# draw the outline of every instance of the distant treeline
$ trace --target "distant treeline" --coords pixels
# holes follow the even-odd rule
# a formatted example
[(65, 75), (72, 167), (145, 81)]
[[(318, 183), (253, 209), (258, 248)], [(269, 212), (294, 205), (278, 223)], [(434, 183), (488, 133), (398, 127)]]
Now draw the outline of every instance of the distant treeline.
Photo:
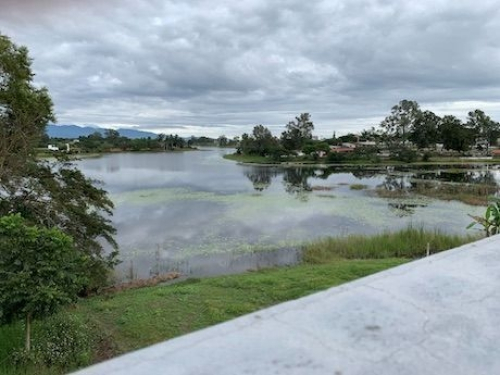
[(170, 151), (193, 148), (197, 146), (219, 146), (223, 147), (236, 146), (235, 140), (230, 140), (223, 136), (218, 138), (200, 137), (196, 137), (184, 138), (177, 135), (172, 135), (160, 134), (155, 137), (139, 138), (133, 139), (123, 136), (116, 130), (106, 130), (103, 134), (96, 132), (87, 136), (81, 136), (77, 139), (49, 138), (46, 134), (40, 141), (39, 147), (46, 149), (50, 145), (57, 147), (61, 150), (68, 150), (72, 152), (93, 153), (120, 151)]
[[(414, 161), (420, 155), (424, 156), (430, 152), (448, 150), (462, 153), (473, 150), (488, 154), (491, 146), (496, 146), (500, 133), (500, 124), (492, 119), (479, 109), (469, 112), (465, 122), (452, 115), (440, 117), (428, 110), (423, 111), (416, 101), (403, 100), (391, 108), (391, 113), (375, 128), (364, 130), (359, 134), (350, 134), (336, 138), (334, 130), (332, 138), (318, 140), (313, 135), (314, 126), (309, 113), (303, 113), (285, 125), (285, 129), (279, 137), (273, 135), (269, 129), (262, 125), (255, 126), (251, 134), (242, 134), (237, 153), (248, 155), (256, 155), (277, 160), (300, 156), (313, 159), (324, 158), (331, 162), (340, 162), (346, 160), (357, 160), (376, 161), (382, 153), (395, 160)], [(347, 144), (348, 149), (342, 147)]]

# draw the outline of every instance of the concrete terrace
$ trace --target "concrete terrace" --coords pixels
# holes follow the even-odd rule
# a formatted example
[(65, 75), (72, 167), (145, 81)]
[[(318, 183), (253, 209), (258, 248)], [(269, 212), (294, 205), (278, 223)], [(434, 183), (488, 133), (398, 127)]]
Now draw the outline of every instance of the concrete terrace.
[(500, 235), (432, 256), (303, 298), (282, 304), (200, 331), (146, 348), (80, 371), (77, 375), (160, 374), (205, 374), (216, 375), (257, 374), (316, 374), (349, 375), (353, 374), (460, 375), (500, 374)]

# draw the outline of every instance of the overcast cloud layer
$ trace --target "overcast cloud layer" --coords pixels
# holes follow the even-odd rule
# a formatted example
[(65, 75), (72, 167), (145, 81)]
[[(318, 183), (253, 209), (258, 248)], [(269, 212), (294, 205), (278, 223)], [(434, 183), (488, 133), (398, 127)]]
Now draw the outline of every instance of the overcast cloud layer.
[(400, 99), (412, 99), (440, 115), (452, 113), (464, 119), (469, 110), (481, 108), (496, 120), (500, 121), (500, 2), (496, 0), (421, 0), (417, 1), (349, 0), (337, 1), (271, 0), (220, 1), (140, 0), (73, 1), (69, 0), (0, 0), (0, 32), (9, 36), (15, 43), (27, 46), (33, 59), (37, 83), (48, 87), (53, 98), (59, 123), (123, 127), (136, 125), (142, 129), (185, 135), (232, 136), (251, 131), (254, 125), (262, 123), (278, 135), (288, 121), (301, 112), (310, 112), (318, 135), (329, 136), (376, 126)]

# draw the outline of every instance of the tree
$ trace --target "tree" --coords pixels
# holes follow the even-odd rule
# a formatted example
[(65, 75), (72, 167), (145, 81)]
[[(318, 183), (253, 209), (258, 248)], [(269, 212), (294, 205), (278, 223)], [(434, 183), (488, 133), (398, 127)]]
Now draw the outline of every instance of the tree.
[(283, 147), (287, 150), (301, 150), (303, 147), (305, 142), (312, 139), (312, 132), (314, 129), (314, 125), (310, 118), (310, 113), (303, 113), (296, 117), (294, 121), (290, 121), (286, 126), (286, 131), (282, 132), (281, 140)]
[(166, 144), (165, 139), (166, 141), (166, 135), (162, 133), (161, 133), (157, 136), (156, 140), (158, 144), (160, 149), (166, 150)]
[(474, 133), (472, 129), (465, 127), (459, 119), (451, 115), (447, 115), (442, 118), (438, 126), (439, 136), (443, 144), (444, 148), (449, 150), (464, 151), (468, 150), (470, 146), (474, 141)]
[(478, 138), (482, 140), (486, 141), (486, 151), (488, 152), (490, 145), (495, 144), (497, 139), (500, 134), (500, 124), (494, 121), (481, 110), (477, 109), (468, 113), (467, 126), (475, 131)]
[(218, 137), (217, 142), (219, 147), (226, 147), (228, 144), (228, 138), (224, 135), (222, 135)]
[(410, 133), (409, 140), (415, 144), (419, 148), (426, 148), (432, 145), (435, 145), (438, 139), (438, 125), (441, 118), (430, 111), (424, 111), (417, 117), (414, 123)]
[(46, 316), (56, 312), (58, 308), (73, 301), (77, 296), (78, 291), (87, 283), (85, 273), (87, 257), (80, 252), (76, 251), (71, 238), (55, 228), (50, 229), (27, 225), (25, 221), (20, 214), (0, 217), (0, 323), (8, 323), (19, 318), (24, 318), (26, 323), (25, 347), (26, 351), (30, 351), (31, 323), (33, 319)]
[(252, 134), (254, 139), (254, 148), (255, 152), (262, 156), (265, 156), (272, 153), (278, 146), (278, 142), (273, 136), (270, 130), (262, 125), (258, 125), (254, 127)]
[[(0, 182), (9, 177), (10, 172), (14, 169), (22, 166), (44, 134), (46, 125), (50, 121), (54, 121), (54, 116), (52, 110), (52, 103), (46, 88), (35, 88), (31, 83), (33, 75), (30, 68), (31, 61), (28, 57), (28, 50), (24, 47), (17, 47), (6, 37), (0, 34)], [(13, 159), (12, 155), (17, 155)]]
[(392, 107), (390, 115), (384, 119), (380, 125), (384, 132), (384, 138), (389, 147), (394, 148), (405, 147), (407, 141), (416, 123), (421, 115), (420, 107), (416, 101), (402, 100), (396, 105)]
[(272, 153), (279, 148), (278, 142), (276, 138), (272, 134), (270, 130), (262, 125), (258, 125), (253, 128), (252, 135), (244, 134), (243, 133), (239, 148), (240, 152), (247, 154), (251, 154), (263, 156), (266, 156)]
[[(0, 216), (19, 212), (30, 224), (45, 227), (56, 227), (73, 238), (76, 249), (89, 256), (87, 272), (90, 276), (91, 283), (87, 287), (97, 287), (105, 281), (109, 271), (116, 261), (117, 245), (113, 237), (115, 230), (110, 219), (114, 205), (109, 199), (106, 191), (98, 187), (95, 182), (87, 178), (62, 153), (53, 161), (37, 159), (34, 147), (39, 143), (49, 121), (55, 121), (52, 109), (52, 103), (46, 88), (36, 88), (32, 82), (31, 62), (26, 47), (18, 47), (5, 36), (0, 36)], [(113, 251), (105, 255), (102, 239), (109, 243)]]

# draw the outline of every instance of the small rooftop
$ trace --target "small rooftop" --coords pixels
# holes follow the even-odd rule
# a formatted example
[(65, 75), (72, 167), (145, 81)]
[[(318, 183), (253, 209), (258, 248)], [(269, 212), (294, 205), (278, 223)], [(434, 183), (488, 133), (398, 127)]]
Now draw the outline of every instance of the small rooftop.
[(318, 293), (253, 313), (225, 323), (143, 349), (79, 371), (77, 375), (160, 374), (214, 374), (218, 375), (255, 374), (321, 374), (344, 375), (360, 374), (407, 375), (419, 374), (459, 375), (500, 374), (500, 236), (494, 236), (465, 246), (444, 252)]

